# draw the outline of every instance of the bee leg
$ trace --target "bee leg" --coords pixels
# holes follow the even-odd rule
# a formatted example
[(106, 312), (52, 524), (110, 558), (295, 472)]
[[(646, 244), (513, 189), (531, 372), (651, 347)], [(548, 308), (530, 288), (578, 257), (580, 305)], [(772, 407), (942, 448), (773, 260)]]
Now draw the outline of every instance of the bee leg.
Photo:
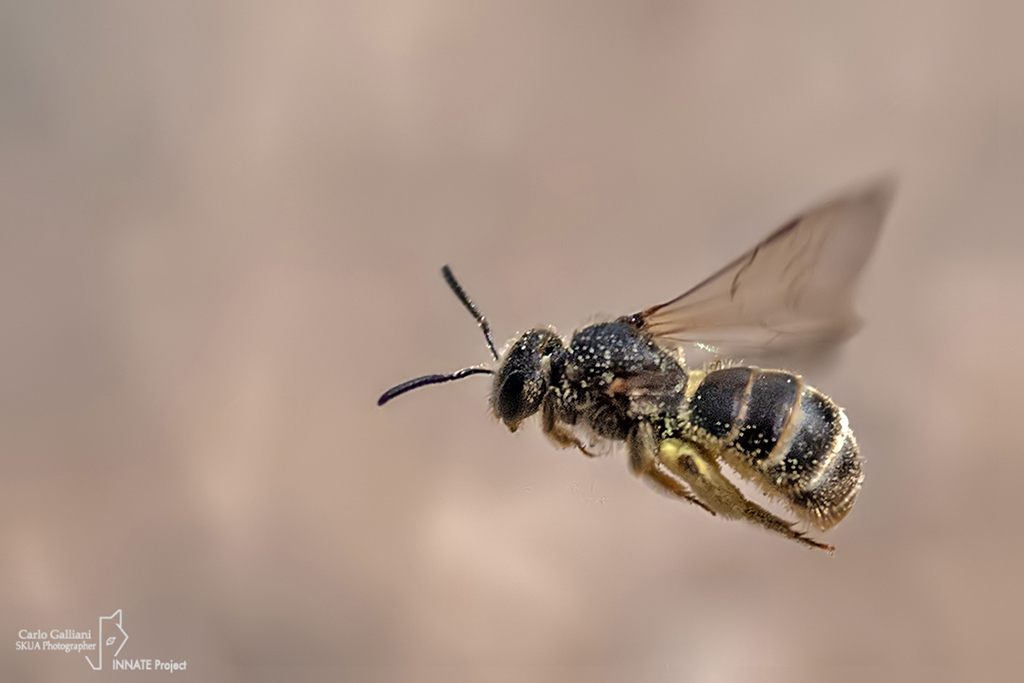
[(559, 424), (556, 417), (554, 399), (551, 393), (543, 399), (541, 415), (543, 433), (559, 448), (575, 447), (589, 457), (596, 457), (597, 454), (587, 450), (585, 446), (571, 430)]
[(627, 438), (630, 454), (630, 465), (635, 475), (643, 477), (657, 489), (667, 494), (681, 498), (702, 508), (711, 514), (716, 515), (715, 511), (705, 504), (692, 493), (685, 483), (671, 473), (666, 466), (657, 459), (657, 441), (654, 436), (652, 427), (648, 424), (643, 423)]
[(717, 512), (728, 518), (744, 519), (804, 544), (832, 552), (835, 547), (820, 543), (793, 529), (793, 523), (781, 519), (748, 499), (723, 475), (715, 458), (692, 442), (686, 442), (679, 439), (665, 439), (659, 444), (656, 459), (691, 486), (698, 497)]

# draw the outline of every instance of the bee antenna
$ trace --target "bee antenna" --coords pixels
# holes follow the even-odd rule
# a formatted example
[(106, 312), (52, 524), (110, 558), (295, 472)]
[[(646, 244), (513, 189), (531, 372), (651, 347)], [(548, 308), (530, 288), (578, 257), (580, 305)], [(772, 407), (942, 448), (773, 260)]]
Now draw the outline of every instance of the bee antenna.
[(456, 279), (452, 271), (448, 265), (444, 265), (442, 269), (442, 274), (446, 282), (462, 303), (475, 319), (483, 332), (488, 346), (495, 360), (499, 360), (499, 355), (496, 350), (493, 341), (489, 325), (486, 319), (469, 297)]
[(437, 374), (420, 377), (402, 383), (388, 390), (378, 399), (377, 403), (380, 407), (395, 397), (417, 388), (428, 385), (437, 384), (460, 379), (470, 375), (479, 374), (494, 374), (494, 371), (487, 368), (477, 367), (472, 367), (463, 369), (451, 374)]

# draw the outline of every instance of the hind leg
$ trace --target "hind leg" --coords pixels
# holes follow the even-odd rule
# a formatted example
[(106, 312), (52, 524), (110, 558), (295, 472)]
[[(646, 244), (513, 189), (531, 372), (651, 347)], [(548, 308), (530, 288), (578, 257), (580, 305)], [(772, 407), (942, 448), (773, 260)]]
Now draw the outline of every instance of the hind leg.
[(684, 482), (672, 474), (669, 470), (658, 458), (657, 442), (650, 425), (642, 424), (627, 438), (630, 454), (630, 465), (635, 475), (642, 477), (657, 490), (682, 499), (694, 504), (715, 515), (715, 511), (709, 507), (693, 494)]
[(832, 552), (834, 547), (816, 541), (793, 529), (793, 523), (781, 519), (745, 497), (722, 473), (715, 457), (694, 443), (672, 438), (660, 442), (656, 456), (657, 460), (689, 485), (697, 496), (706, 506), (725, 517), (746, 520), (799, 542)]

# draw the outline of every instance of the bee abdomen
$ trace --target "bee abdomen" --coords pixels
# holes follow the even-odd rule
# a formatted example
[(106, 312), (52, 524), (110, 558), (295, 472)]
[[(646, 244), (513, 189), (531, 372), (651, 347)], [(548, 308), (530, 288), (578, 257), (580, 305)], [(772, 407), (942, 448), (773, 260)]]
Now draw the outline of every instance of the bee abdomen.
[(689, 422), (692, 427), (721, 442), (722, 447), (734, 449), (752, 464), (767, 459), (776, 447), (788, 423), (792, 408), (798, 401), (801, 383), (799, 378), (789, 373), (774, 371), (764, 371), (750, 367), (734, 367), (707, 373), (700, 382), (689, 404)]
[(765, 472), (779, 488), (788, 492), (787, 496), (794, 509), (805, 519), (822, 529), (830, 528), (840, 521), (852, 507), (860, 488), (863, 478), (859, 449), (844, 412), (827, 397), (808, 386), (802, 392), (799, 404), (794, 412), (788, 443), (780, 444), (780, 451), (772, 456)]
[(801, 517), (826, 530), (842, 519), (852, 506), (863, 478), (858, 448), (843, 411), (828, 398), (813, 388), (805, 386), (799, 376), (787, 372), (744, 367), (733, 367), (707, 373), (701, 380), (688, 404), (687, 423), (698, 439), (717, 446), (729, 463), (743, 475), (759, 482), (768, 494), (783, 497)]
[(692, 426), (717, 439), (724, 439), (733, 431), (738, 417), (742, 414), (753, 370), (746, 367), (735, 367), (708, 373), (701, 381), (689, 405), (690, 412), (689, 421)]

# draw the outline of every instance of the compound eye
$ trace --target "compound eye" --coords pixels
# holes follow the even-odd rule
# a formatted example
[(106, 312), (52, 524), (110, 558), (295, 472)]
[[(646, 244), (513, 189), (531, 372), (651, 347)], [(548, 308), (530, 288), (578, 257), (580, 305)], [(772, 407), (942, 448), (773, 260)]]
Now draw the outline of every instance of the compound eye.
[(525, 381), (523, 374), (519, 373), (513, 373), (508, 375), (503, 382), (499, 392), (497, 404), (499, 416), (505, 419), (514, 419), (518, 417), (522, 409), (523, 397), (523, 393)]

